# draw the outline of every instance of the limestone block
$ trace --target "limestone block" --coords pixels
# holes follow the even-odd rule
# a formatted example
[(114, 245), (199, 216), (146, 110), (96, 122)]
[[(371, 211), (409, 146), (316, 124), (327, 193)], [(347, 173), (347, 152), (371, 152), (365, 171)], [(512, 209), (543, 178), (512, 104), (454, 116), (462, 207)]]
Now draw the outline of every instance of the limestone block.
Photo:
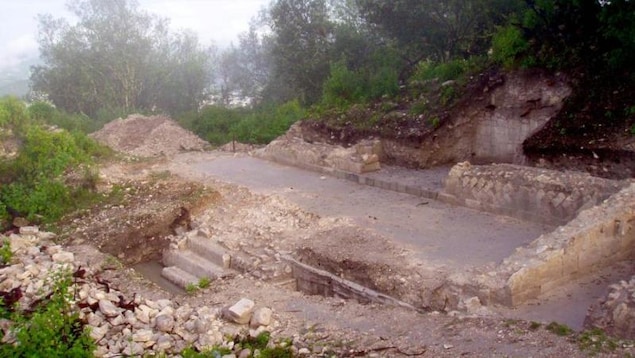
[(249, 323), (255, 304), (251, 299), (243, 298), (237, 302), (233, 305), (225, 310), (224, 315), (227, 319), (239, 324), (245, 324)]

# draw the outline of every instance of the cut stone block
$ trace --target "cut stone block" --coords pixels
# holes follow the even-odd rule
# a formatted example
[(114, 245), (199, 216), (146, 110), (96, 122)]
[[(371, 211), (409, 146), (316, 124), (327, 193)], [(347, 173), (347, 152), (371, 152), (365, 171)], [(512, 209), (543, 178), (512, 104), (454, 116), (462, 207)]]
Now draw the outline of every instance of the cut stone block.
[(188, 250), (170, 250), (164, 253), (163, 258), (164, 264), (167, 266), (176, 266), (181, 269), (188, 272), (197, 277), (201, 278), (205, 277), (214, 280), (224, 276), (223, 268)]
[(225, 314), (226, 318), (236, 323), (241, 324), (246, 324), (250, 322), (251, 317), (255, 304), (251, 299), (243, 298), (230, 307), (226, 309)]
[(229, 268), (231, 263), (231, 257), (226, 251), (226, 250), (214, 242), (210, 240), (200, 236), (196, 236), (188, 238), (188, 246), (190, 250), (196, 253), (200, 256), (214, 263), (215, 264), (224, 268)]
[(178, 286), (184, 289), (190, 284), (198, 284), (199, 279), (195, 276), (175, 266), (170, 266), (162, 269), (161, 275), (168, 280)]

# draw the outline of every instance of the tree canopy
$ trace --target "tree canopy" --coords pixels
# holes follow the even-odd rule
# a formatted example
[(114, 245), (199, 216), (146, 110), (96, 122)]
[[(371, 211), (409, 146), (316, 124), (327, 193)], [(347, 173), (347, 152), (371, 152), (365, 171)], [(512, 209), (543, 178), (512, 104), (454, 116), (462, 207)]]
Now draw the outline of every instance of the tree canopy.
[(32, 90), (46, 94), (55, 105), (67, 111), (95, 116), (101, 112), (128, 113), (135, 111), (161, 111), (173, 114), (196, 108), (205, 97), (211, 78), (211, 65), (209, 49), (202, 49), (195, 34), (185, 32), (174, 34), (168, 30), (168, 21), (151, 15), (141, 10), (134, 0), (78, 0), (69, 3), (68, 8), (79, 20), (73, 25), (62, 19), (55, 19), (49, 15), (40, 15), (39, 20), (39, 44), (43, 65), (34, 67), (31, 82)]

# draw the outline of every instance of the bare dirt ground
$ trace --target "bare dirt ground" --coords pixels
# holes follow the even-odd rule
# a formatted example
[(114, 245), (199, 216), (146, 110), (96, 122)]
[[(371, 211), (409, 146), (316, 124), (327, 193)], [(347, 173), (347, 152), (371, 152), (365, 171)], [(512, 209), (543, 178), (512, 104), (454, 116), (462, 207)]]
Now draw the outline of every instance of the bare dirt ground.
[[(181, 223), (181, 211), (167, 208), (199, 208), (191, 210), (191, 226), (215, 228), (219, 232), (239, 234), (243, 228), (251, 226), (252, 239), (282, 252), (292, 250), (298, 241), (333, 227), (370, 226), (383, 227), (386, 234), (395, 223), (377, 223), (383, 216), (401, 210), (435, 210), (436, 203), (421, 204), (421, 199), (404, 196), (392, 206), (386, 205), (387, 198), (379, 191), (362, 202), (363, 193), (342, 192), (338, 212), (326, 215), (333, 208), (320, 201), (317, 194), (300, 190), (302, 185), (311, 186), (312, 182), (302, 177), (290, 184), (291, 179), (284, 170), (272, 177), (282, 186), (248, 190), (244, 181), (250, 176), (227, 172), (223, 181), (202, 170), (212, 165), (212, 158), (233, 159), (225, 154), (213, 153), (189, 153), (166, 159), (149, 160), (135, 163), (116, 163), (102, 169), (104, 183), (130, 188), (123, 204), (115, 208), (107, 206), (73, 222), (74, 233), (66, 236), (70, 245), (89, 265), (101, 260), (109, 260), (113, 269), (104, 273), (104, 277), (129, 295), (136, 293), (153, 299), (166, 298), (193, 305), (223, 306), (242, 297), (249, 297), (260, 305), (273, 307), (278, 323), (273, 333), (277, 336), (300, 337), (312, 341), (312, 356), (319, 356), (322, 348), (339, 349), (339, 356), (360, 357), (364, 356), (481, 357), (585, 357), (590, 351), (581, 349), (574, 336), (561, 337), (545, 329), (547, 321), (538, 324), (516, 319), (512, 312), (508, 316), (492, 312), (486, 317), (473, 317), (435, 312), (419, 313), (406, 309), (376, 305), (362, 305), (355, 302), (317, 296), (310, 296), (265, 282), (248, 275), (214, 282), (210, 288), (193, 295), (179, 294), (168, 291), (126, 266), (121, 266), (94, 248), (98, 247), (126, 263), (133, 263), (157, 253), (165, 243), (142, 231), (151, 222), (164, 222), (163, 234), (175, 229), (173, 222)], [(376, 247), (361, 247), (367, 251), (386, 252), (396, 249), (395, 257), (413, 257), (410, 253), (378, 242)], [(623, 356), (634, 353), (628, 344), (599, 356)], [(341, 185), (331, 179), (317, 177), (316, 182), (322, 185)], [(543, 229), (533, 228), (520, 242), (531, 239)], [(358, 215), (344, 215), (347, 208), (364, 208)], [(300, 208), (293, 199), (310, 206), (315, 212)], [(267, 183), (263, 172), (253, 185)], [(451, 217), (455, 221), (463, 217), (463, 213), (455, 212)], [(205, 196), (192, 188), (207, 187)], [(220, 161), (216, 171), (229, 170)], [(387, 213), (378, 215), (374, 210), (380, 207)], [(143, 248), (136, 252), (129, 250), (136, 245)], [(508, 254), (502, 251), (491, 259)], [(143, 217), (145, 221), (135, 221), (134, 217)], [(329, 245), (327, 236), (323, 243), (328, 249)], [(418, 214), (421, 221), (427, 215)], [(476, 242), (477, 247), (486, 243)]]
[[(489, 267), (509, 254), (514, 248), (530, 241), (549, 228), (443, 205), (434, 201), (357, 185), (312, 173), (260, 161), (245, 155), (210, 152), (174, 154), (184, 149), (180, 144), (171, 147), (171, 156), (166, 157), (165, 143), (177, 143), (183, 133), (162, 120), (146, 121), (119, 122), (108, 135), (115, 138), (119, 150), (132, 155), (137, 148), (143, 148), (144, 154), (161, 158), (111, 163), (101, 168), (101, 189), (116, 188), (119, 196), (115, 204), (104, 204), (88, 212), (68, 218), (61, 225), (62, 239), (86, 266), (106, 264), (107, 269), (100, 275), (128, 296), (139, 295), (152, 299), (168, 298), (179, 303), (223, 307), (245, 296), (275, 311), (274, 336), (310, 342), (311, 356), (325, 356), (320, 352), (333, 351), (342, 357), (391, 357), (408, 356), (431, 357), (583, 357), (595, 354), (595, 350), (582, 348), (583, 337), (578, 333), (560, 336), (545, 328), (549, 322), (567, 316), (553, 313), (566, 311), (561, 297), (527, 306), (524, 311), (484, 310), (481, 316), (431, 310), (415, 311), (410, 309), (373, 304), (364, 305), (336, 298), (306, 295), (258, 277), (255, 272), (213, 282), (209, 288), (190, 294), (159, 284), (156, 260), (146, 264), (143, 275), (131, 266), (140, 262), (157, 259), (170, 242), (168, 236), (192, 229), (208, 230), (228, 248), (241, 248), (264, 262), (260, 266), (283, 265), (277, 255), (295, 252), (318, 264), (333, 264), (333, 258), (353, 268), (341, 274), (355, 274), (355, 266), (362, 262), (376, 268), (369, 271), (373, 282), (385, 291), (393, 287), (395, 293), (412, 292), (416, 297), (422, 289), (419, 283), (441, 280), (450, 265), (461, 271)], [(426, 180), (432, 189), (440, 187), (445, 168), (411, 175), (410, 181)], [(163, 142), (133, 134), (141, 123), (166, 129)], [(632, 356), (635, 352), (630, 342), (615, 341), (616, 347), (598, 352), (597, 356)], [(382, 175), (410, 175), (395, 167)], [(591, 346), (602, 346), (606, 339), (593, 340)], [(596, 291), (604, 282), (588, 282)], [(332, 259), (321, 261), (321, 253)]]

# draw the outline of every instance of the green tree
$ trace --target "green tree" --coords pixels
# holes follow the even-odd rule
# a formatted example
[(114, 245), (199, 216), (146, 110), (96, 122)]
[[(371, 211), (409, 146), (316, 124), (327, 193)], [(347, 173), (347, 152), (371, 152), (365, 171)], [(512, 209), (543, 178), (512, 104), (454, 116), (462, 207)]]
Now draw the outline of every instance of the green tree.
[(443, 62), (458, 57), (462, 57), (485, 52), (489, 44), (489, 39), (495, 25), (503, 23), (507, 15), (516, 11), (522, 3), (515, 0), (453, 0), (443, 1), (421, 0), (356, 0), (363, 16), (369, 23), (377, 26), (384, 35), (397, 41), (404, 57), (408, 61), (409, 65), (413, 66), (422, 59), (426, 59)]
[(268, 85), (269, 97), (277, 102), (283, 102), (289, 99), (298, 98), (305, 104), (315, 103), (321, 98), (323, 81), (327, 78), (329, 72), (330, 54), (330, 40), (333, 30), (333, 24), (330, 18), (329, 9), (325, 0), (276, 0), (271, 6), (268, 12), (268, 22), (272, 32), (272, 74)]
[(137, 2), (133, 0), (76, 0), (69, 3), (69, 9), (79, 20), (73, 25), (62, 19), (55, 19), (50, 15), (40, 15), (39, 20), (39, 44), (43, 65), (34, 67), (31, 79), (33, 90), (47, 94), (49, 99), (58, 107), (72, 113), (84, 113), (93, 117), (101, 110), (124, 113), (139, 111), (159, 110), (173, 113), (197, 107), (209, 82), (210, 68), (206, 52), (200, 48), (196, 36), (186, 33), (171, 35), (168, 30), (168, 22), (140, 10)]

